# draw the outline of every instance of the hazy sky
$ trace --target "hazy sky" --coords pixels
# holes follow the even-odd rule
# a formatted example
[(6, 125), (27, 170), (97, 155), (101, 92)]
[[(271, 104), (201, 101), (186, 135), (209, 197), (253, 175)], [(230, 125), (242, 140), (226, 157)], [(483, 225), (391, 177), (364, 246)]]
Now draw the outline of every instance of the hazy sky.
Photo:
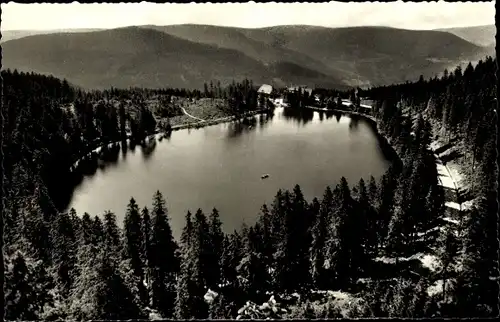
[(495, 24), (495, 2), (469, 2), (465, 3), (453, 2), (405, 3), (399, 1), (391, 3), (348, 3), (336, 2), (312, 4), (296, 3), (196, 4), (157, 4), (144, 2), (132, 4), (19, 4), (12, 2), (2, 5), (2, 30), (39, 30), (81, 28), (113, 28), (134, 25), (165, 25), (186, 23), (244, 27), (249, 28), (291, 24), (302, 24), (332, 27), (355, 26), (372, 26), (379, 25), (410, 29), (430, 29), (461, 26)]

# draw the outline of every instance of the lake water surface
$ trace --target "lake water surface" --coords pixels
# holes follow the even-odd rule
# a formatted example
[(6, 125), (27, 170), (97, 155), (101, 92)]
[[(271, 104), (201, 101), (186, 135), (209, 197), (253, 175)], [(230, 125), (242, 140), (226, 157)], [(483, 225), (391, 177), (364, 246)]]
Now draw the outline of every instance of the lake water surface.
[[(271, 203), (278, 189), (292, 189), (296, 183), (300, 185), (306, 198), (311, 201), (314, 196), (321, 197), (327, 185), (334, 187), (343, 175), (352, 187), (361, 177), (368, 181), (370, 175), (380, 177), (392, 162), (383, 152), (382, 145), (372, 125), (363, 118), (337, 114), (308, 111), (299, 112), (282, 108), (276, 109), (273, 116), (259, 115), (252, 124), (226, 123), (199, 129), (175, 131), (170, 138), (154, 142), (145, 148), (140, 146), (121, 152), (116, 162), (96, 171), (94, 175), (87, 177), (75, 188), (68, 208), (73, 207), (80, 214), (101, 215), (106, 210), (114, 211), (121, 225), (130, 198), (134, 197), (140, 207), (151, 206), (153, 193), (157, 190), (161, 191), (166, 199), (174, 235), (179, 236), (183, 226), (185, 214), (189, 209), (193, 214), (199, 207), (208, 215), (214, 207), (218, 208), (225, 232), (230, 232), (240, 227), (244, 221), (252, 225), (263, 203)], [(269, 174), (269, 178), (261, 179), (262, 174)]]

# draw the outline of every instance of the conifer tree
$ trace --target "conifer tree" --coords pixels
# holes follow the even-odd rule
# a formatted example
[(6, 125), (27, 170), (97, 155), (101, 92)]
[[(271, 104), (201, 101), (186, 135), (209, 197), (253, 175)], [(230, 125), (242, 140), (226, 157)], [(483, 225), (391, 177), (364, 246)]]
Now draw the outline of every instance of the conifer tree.
[(52, 260), (54, 267), (58, 286), (58, 290), (62, 296), (67, 296), (70, 288), (73, 282), (73, 271), (76, 260), (76, 238), (71, 219), (67, 213), (61, 213), (56, 219), (55, 226), (52, 235), (53, 239)]
[(404, 183), (400, 183), (400, 187), (398, 190), (400, 195), (399, 200), (399, 205), (396, 209), (390, 221), (386, 246), (386, 250), (398, 258), (408, 251), (407, 246), (409, 245), (410, 219), (408, 219), (410, 203), (408, 200), (408, 195), (409, 193), (407, 189), (403, 189)]
[(329, 220), (329, 216), (331, 212), (327, 205), (328, 203), (327, 199), (333, 197), (330, 189), (328, 186), (322, 204), (316, 205), (316, 209), (319, 205), (318, 213), (316, 220), (312, 228), (312, 241), (310, 250), (311, 266), (311, 273), (312, 279), (316, 287), (323, 287), (327, 285), (327, 272), (325, 268), (325, 257), (326, 245), (328, 237)]
[(272, 228), (271, 215), (267, 205), (264, 204), (261, 208), (261, 212), (257, 222), (260, 226), (261, 242), (261, 251), (262, 255), (261, 260), (265, 266), (268, 274), (268, 281), (270, 284), (270, 272), (273, 266), (273, 249)]
[(231, 312), (231, 316), (235, 316), (239, 307), (244, 303), (244, 295), (239, 290), (239, 282), (237, 269), (242, 260), (244, 254), (242, 254), (243, 244), (242, 236), (236, 231), (225, 238), (222, 265), (224, 278), (222, 294), (228, 298), (234, 299), (230, 308)]
[(51, 248), (50, 231), (48, 223), (43, 219), (43, 214), (41, 213), (41, 209), (37, 207), (23, 216), (24, 220), (22, 227), (23, 231), (24, 230), (23, 234), (25, 237), (29, 247), (33, 252), (34, 257), (42, 260), (46, 263), (50, 263), (51, 257)]
[(139, 208), (134, 198), (131, 197), (124, 220), (124, 258), (128, 260), (130, 264), (130, 267), (134, 276), (137, 280), (137, 285), (134, 285), (134, 289), (137, 288), (139, 295), (144, 303), (147, 303), (147, 290), (145, 289), (143, 281), (144, 277), (144, 265), (141, 256), (142, 237), (141, 230), (141, 220), (139, 212)]
[(104, 289), (99, 293), (98, 298), (103, 305), (103, 315), (99, 318), (104, 319), (112, 319), (116, 320), (129, 319), (137, 319), (142, 317), (140, 309), (136, 304), (129, 288), (127, 288), (122, 276), (121, 277), (117, 269), (110, 261), (109, 257), (104, 257), (98, 267), (98, 272), (104, 283)]
[(498, 302), (496, 299), (499, 291), (498, 280), (498, 240), (496, 239), (498, 232), (494, 223), (496, 217), (495, 212), (488, 210), (488, 200), (485, 198), (481, 198), (478, 203), (472, 210), (469, 216), (468, 229), (465, 242), (465, 250), (466, 254), (463, 272), (459, 277), (459, 287), (456, 293), (456, 309), (459, 316), (464, 317), (480, 316), (484, 317), (498, 314)]
[(366, 256), (373, 255), (375, 254), (377, 246), (376, 225), (375, 221), (376, 217), (373, 207), (371, 206), (367, 188), (363, 179), (361, 178), (358, 183), (357, 204), (357, 209), (355, 212), (355, 221), (353, 218), (353, 229), (354, 227), (353, 236), (356, 232), (358, 234), (357, 238), (361, 247), (356, 247), (356, 244), (352, 245), (357, 248), (355, 258), (358, 262), (358, 266), (363, 266), (367, 260)]
[(459, 244), (452, 227), (445, 227), (446, 230), (441, 241), (441, 264), (442, 262), (440, 275), (442, 279), (442, 291), (443, 301), (446, 302), (447, 294), (448, 296), (446, 287), (452, 271), (452, 265), (456, 259), (459, 249)]
[[(282, 201), (275, 199), (275, 204), (280, 203), (282, 204), (277, 207), (273, 205), (273, 211), (277, 211), (276, 215), (278, 215), (281, 220), (282, 225), (279, 229), (279, 235), (275, 236), (276, 240), (274, 259), (275, 265), (274, 277), (277, 289), (281, 291), (286, 291), (294, 289), (296, 285), (292, 279), (293, 269), (293, 245), (291, 239), (292, 236), (290, 231), (292, 218), (291, 195), (287, 189), (282, 196)], [(276, 221), (277, 224), (280, 221)]]
[(5, 318), (8, 320), (35, 320), (40, 318), (41, 309), (45, 303), (43, 303), (43, 298), (37, 298), (36, 285), (37, 281), (33, 277), (32, 273), (30, 270), (22, 253), (16, 252), (10, 261), (7, 257), (6, 265), (5, 288)]
[(161, 193), (157, 191), (153, 198), (152, 223), (153, 223), (151, 248), (152, 252), (152, 279), (153, 307), (157, 309), (166, 317), (171, 317), (174, 311), (175, 294), (175, 281), (179, 266), (178, 259), (176, 256), (177, 245), (173, 237), (169, 221), (168, 212), (165, 201)]
[(378, 211), (378, 224), (377, 226), (379, 245), (385, 246), (385, 242), (389, 231), (389, 224), (393, 214), (395, 193), (396, 187), (396, 176), (393, 171), (389, 171), (383, 175), (381, 182), (381, 189), (380, 196), (381, 202)]
[(193, 269), (191, 278), (193, 284), (194, 318), (206, 318), (208, 315), (208, 308), (203, 299), (204, 294), (208, 290), (207, 285), (208, 274), (207, 269), (211, 252), (210, 249), (210, 242), (209, 227), (207, 219), (205, 215), (201, 209), (198, 209), (194, 216), (193, 231), (191, 249), (191, 253), (193, 257)]
[(266, 276), (265, 267), (260, 259), (262, 254), (258, 252), (258, 242), (259, 244), (258, 236), (253, 227), (250, 227), (247, 232), (243, 237), (243, 256), (236, 270), (240, 279), (239, 285), (247, 296), (246, 297), (250, 299), (255, 299), (256, 296), (264, 292), (266, 285)]
[(300, 289), (310, 285), (310, 257), (309, 250), (311, 245), (310, 222), (307, 202), (306, 201), (299, 185), (296, 185), (293, 190), (292, 199), (291, 221), (289, 229), (290, 233), (290, 244), (293, 269), (293, 274), (301, 277), (295, 279), (297, 288)]
[[(145, 278), (148, 291), (150, 291), (151, 283), (151, 277), (154, 260), (153, 261), (152, 243), (152, 223), (148, 208), (144, 207), (142, 210), (141, 215), (141, 259), (144, 264), (145, 272)], [(149, 304), (149, 298), (148, 301)]]
[(98, 216), (95, 216), (93, 222), (92, 220), (92, 224), (91, 243), (95, 246), (97, 246), (105, 242), (105, 237), (106, 239), (103, 222), (101, 220)]
[(91, 244), (87, 245), (83, 245), (78, 249), (77, 260), (77, 269), (78, 273), (71, 291), (70, 299), (69, 316), (75, 319), (88, 319), (97, 318), (99, 313), (97, 298), (97, 293), (104, 288), (100, 279), (96, 268), (98, 261), (96, 255), (99, 251), (97, 247)]
[(438, 186), (431, 186), (426, 196), (425, 201), (425, 211), (422, 218), (420, 226), (423, 231), (426, 231), (435, 225), (436, 220), (444, 215), (444, 197), (442, 189)]
[(137, 319), (142, 317), (139, 307), (134, 302), (133, 296), (130, 291), (125, 285), (123, 278), (119, 274), (117, 268), (113, 262), (106, 249), (99, 251), (91, 246), (84, 246), (79, 255), (79, 275), (76, 281), (72, 294), (70, 312), (72, 319), (81, 319), (85, 320), (96, 319)]
[(81, 228), (81, 220), (78, 216), (75, 209), (73, 208), (71, 208), (69, 212), (69, 215), (71, 222), (73, 233), (74, 238), (77, 239), (78, 239), (78, 235)]
[(346, 178), (342, 177), (337, 187), (337, 193), (338, 207), (336, 210), (336, 215), (338, 222), (336, 226), (336, 241), (333, 242), (336, 246), (333, 251), (335, 255), (334, 258), (337, 276), (337, 281), (341, 284), (348, 282), (351, 278), (355, 277), (359, 268), (356, 260), (363, 256), (359, 246), (361, 241), (361, 235), (358, 231), (359, 227), (364, 225), (357, 220), (354, 212), (354, 208), (352, 196)]
[(122, 102), (119, 106), (119, 116), (120, 128), (120, 132), (122, 140), (125, 140), (126, 138), (126, 114), (125, 110), (124, 105)]
[(104, 244), (111, 254), (118, 255), (121, 250), (121, 234), (116, 221), (116, 215), (108, 210), (104, 215), (103, 229), (104, 233)]
[(374, 209), (378, 209), (378, 203), (380, 200), (379, 188), (375, 178), (371, 175), (370, 178), (368, 186), (368, 193), (370, 202)]
[(312, 242), (312, 234), (311, 234), (314, 224), (315, 224), (318, 217), (321, 206), (321, 204), (317, 197), (314, 197), (312, 201), (308, 206), (308, 221), (309, 233), (311, 237), (311, 244)]
[[(330, 286), (335, 279), (335, 260), (334, 255), (337, 242), (336, 237), (336, 228), (338, 224), (338, 219), (335, 215), (337, 205), (337, 201), (334, 196), (334, 193), (329, 186), (327, 186), (321, 202), (318, 220), (326, 222), (326, 227), (327, 233), (325, 237), (325, 244), (322, 249), (320, 246), (321, 242), (319, 241), (313, 241), (313, 243), (318, 243), (317, 249), (313, 252), (319, 252), (323, 251), (323, 255), (318, 255), (320, 260), (315, 268), (320, 275), (316, 277), (322, 280), (321, 276), (328, 276), (327, 286), (328, 284)], [(322, 266), (325, 270), (325, 275), (320, 274)], [(320, 237), (319, 235), (314, 238)], [(324, 256), (323, 260), (320, 259)], [(320, 264), (324, 261), (324, 264)]]
[(274, 198), (273, 202), (271, 206), (271, 229), (272, 235), (271, 233), (273, 239), (272, 244), (275, 249), (283, 237), (285, 224), (285, 209), (283, 192), (280, 188)]
[(220, 260), (221, 260), (224, 235), (222, 231), (222, 224), (219, 217), (219, 213), (215, 207), (210, 215), (208, 224), (209, 226), (209, 242), (211, 251), (208, 255), (208, 264), (207, 287), (212, 289), (216, 289), (220, 283), (221, 277), (221, 271)]
[(84, 213), (82, 217), (82, 223), (78, 232), (78, 240), (80, 240), (80, 245), (86, 245), (92, 242), (92, 220), (89, 214), (88, 213)]
[(238, 249), (235, 248), (238, 246), (234, 233), (229, 236), (225, 236), (223, 246), (224, 244), (221, 264), (222, 268), (223, 275), (222, 281), (224, 286), (231, 285), (235, 285), (237, 276), (235, 262), (239, 260), (238, 255)]
[(183, 229), (181, 236), (180, 243), (181, 256), (180, 257), (180, 270), (177, 281), (176, 292), (177, 290), (175, 305), (175, 317), (179, 319), (190, 319), (194, 317), (194, 314), (192, 306), (193, 302), (193, 284), (191, 280), (193, 270), (192, 255), (191, 249), (193, 234), (193, 225), (191, 217), (193, 216), (191, 214), (188, 210), (186, 217), (186, 224)]
[(135, 275), (142, 278), (143, 270), (143, 266), (142, 261), (140, 257), (141, 239), (141, 224), (139, 212), (139, 208), (134, 199), (135, 198), (131, 198), (127, 210), (124, 221), (125, 239), (125, 250), (126, 258), (129, 258), (131, 261), (131, 265)]

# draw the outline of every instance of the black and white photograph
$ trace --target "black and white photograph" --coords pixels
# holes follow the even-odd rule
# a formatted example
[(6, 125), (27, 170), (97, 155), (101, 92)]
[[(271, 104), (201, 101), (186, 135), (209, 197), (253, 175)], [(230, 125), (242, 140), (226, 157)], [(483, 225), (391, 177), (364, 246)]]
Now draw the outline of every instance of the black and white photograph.
[(1, 314), (4, 321), (212, 320), (408, 318), (493, 318), (499, 315), (499, 260), (497, 114), (496, 2), (289, 2), (253, 2), (241, 3), (1, 3), (1, 230), (2, 235)]

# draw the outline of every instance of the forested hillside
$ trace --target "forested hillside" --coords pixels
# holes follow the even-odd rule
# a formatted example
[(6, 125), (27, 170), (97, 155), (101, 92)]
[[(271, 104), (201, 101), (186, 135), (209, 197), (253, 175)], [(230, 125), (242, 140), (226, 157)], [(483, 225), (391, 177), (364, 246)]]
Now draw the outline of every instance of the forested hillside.
[(233, 80), (242, 81), (246, 78), (251, 78), (255, 82), (261, 84), (276, 78), (281, 85), (299, 80), (305, 70), (309, 71), (307, 84), (321, 83), (327, 86), (343, 85), (341, 81), (318, 70), (311, 70), (301, 65), (299, 71), (284, 69), (275, 70), (249, 56), (245, 52), (229, 48), (219, 48), (213, 45), (194, 42), (151, 29), (132, 27), (91, 32), (46, 34), (36, 35), (8, 41), (2, 44), (4, 58), (3, 65), (8, 68), (53, 75), (70, 80), (73, 83), (88, 89), (104, 89), (112, 87), (123, 88), (134, 87), (155, 88), (172, 87), (200, 90), (206, 80), (218, 80), (225, 86), (229, 85)]
[[(64, 319), (211, 318), (263, 318), (452, 317), (498, 316), (497, 218), (496, 93), (496, 60), (489, 57), (476, 66), (458, 69), (439, 78), (360, 91), (359, 95), (370, 97), (378, 101), (374, 112), (380, 131), (395, 148), (400, 158), (380, 180), (349, 182), (344, 178), (313, 200), (305, 200), (300, 186), (277, 192), (273, 202), (263, 207), (256, 223), (229, 234), (224, 233), (217, 209), (207, 209), (185, 214), (186, 223), (180, 240), (174, 240), (169, 222), (168, 197), (156, 192), (150, 205), (138, 205), (133, 198), (124, 206), (125, 218), (122, 229), (116, 221), (116, 215), (103, 209), (103, 214), (77, 214), (78, 209), (61, 214), (52, 203), (51, 195), (60, 193), (64, 186), (63, 180), (77, 156), (87, 153), (94, 141), (110, 142), (123, 139), (126, 125), (133, 127), (138, 142), (154, 129), (150, 110), (141, 103), (155, 95), (216, 96), (207, 86), (206, 93), (183, 91), (117, 90), (86, 92), (75, 90), (64, 81), (44, 76), (4, 71), (3, 133), (5, 210), (5, 307), (7, 320)], [(443, 218), (448, 215), (443, 190), (440, 186), (431, 142), (445, 139), (463, 148), (463, 164), (473, 170), (468, 176), (475, 202), (471, 210), (462, 212), (460, 228), (446, 224)], [(248, 86), (239, 84), (223, 94), (230, 106), (250, 108), (257, 103)], [(352, 93), (339, 93), (345, 99)]]
[(493, 54), (494, 49), (478, 46), (450, 33), (430, 30), (407, 30), (383, 27), (363, 27), (331, 28), (311, 26), (280, 26), (250, 29), (229, 27), (194, 25), (176, 25), (172, 26), (134, 26), (89, 32), (60, 32), (28, 36), (3, 42), (3, 67), (53, 75), (88, 89), (105, 89), (112, 86), (121, 88), (136, 87), (153, 88), (174, 87), (200, 90), (206, 80), (220, 81), (223, 86), (229, 85), (233, 79), (240, 82), (246, 78), (251, 79), (257, 84), (271, 84), (276, 87), (284, 87), (294, 83), (345, 90), (349, 86), (376, 86), (416, 80), (420, 74), (430, 78), (448, 66), (454, 66), (464, 61), (475, 61), (484, 56)]
[[(369, 26), (361, 27), (332, 28), (303, 25), (290, 25), (251, 29), (204, 25), (184, 24), (168, 26), (141, 26), (141, 28), (151, 28), (188, 40), (241, 51), (253, 58), (270, 65), (277, 62), (305, 67), (310, 71), (318, 71), (326, 75), (332, 76), (348, 85), (382, 85), (409, 80), (416, 80), (420, 74), (430, 77), (448, 66), (454, 66), (462, 60), (476, 60), (487, 54), (493, 55), (494, 50), (474, 46), (480, 33), (464, 27), (461, 34), (430, 30), (406, 30), (394, 28)], [(310, 77), (304, 75), (299, 83), (305, 84)], [(489, 31), (481, 39), (494, 39)], [(327, 85), (318, 80), (314, 85), (325, 87)], [(476, 37), (460, 37), (467, 32)], [(276, 75), (287, 75), (283, 72)]]
[(81, 175), (87, 174), (96, 169), (98, 156), (94, 149), (101, 147), (105, 150), (119, 149), (127, 139), (131, 145), (143, 144), (148, 135), (156, 133), (158, 127), (171, 132), (170, 120), (183, 113), (180, 109), (183, 100), (195, 100), (205, 97), (219, 97), (226, 101), (224, 112), (230, 115), (239, 115), (257, 108), (257, 94), (252, 82), (247, 80), (241, 83), (233, 83), (223, 89), (219, 84), (207, 86), (205, 91), (166, 88), (156, 90), (133, 88), (126, 90), (114, 89), (84, 92), (69, 85), (66, 80), (62, 81), (53, 77), (7, 70), (1, 72), (4, 83), (2, 111), (5, 119), (3, 126), (4, 136), (3, 150), (5, 154), (4, 166), (8, 200), (24, 203), (29, 201), (23, 200), (27, 192), (35, 192), (47, 197), (47, 203), (53, 203), (57, 209), (67, 196), (68, 186), (81, 179)]
[[(454, 147), (447, 159), (453, 159), (465, 178), (460, 182), (466, 192), (462, 195), (458, 194), (457, 199), (472, 200), (473, 207), (459, 214), (456, 242), (451, 236), (445, 239), (443, 253), (450, 267), (442, 267), (445, 273), (444, 282), (448, 281), (450, 285), (449, 298), (444, 298), (449, 310), (449, 316), (498, 316), (498, 205), (497, 201), (498, 187), (497, 120), (497, 82), (495, 74), (497, 69), (497, 60), (489, 57), (473, 67), (470, 63), (465, 70), (458, 68), (451, 72), (445, 71), (444, 76), (426, 81), (422, 79), (416, 83), (377, 88), (365, 93), (382, 103), (382, 119), (388, 120), (392, 128), (398, 128), (398, 118), (403, 112), (413, 120), (421, 117), (425, 119), (428, 127), (426, 131), (432, 140), (440, 146)], [(389, 105), (397, 118), (385, 113)], [(459, 265), (450, 271), (451, 264), (459, 261)], [(399, 101), (400, 109), (396, 108), (395, 100)], [(414, 137), (419, 137), (415, 131)]]

